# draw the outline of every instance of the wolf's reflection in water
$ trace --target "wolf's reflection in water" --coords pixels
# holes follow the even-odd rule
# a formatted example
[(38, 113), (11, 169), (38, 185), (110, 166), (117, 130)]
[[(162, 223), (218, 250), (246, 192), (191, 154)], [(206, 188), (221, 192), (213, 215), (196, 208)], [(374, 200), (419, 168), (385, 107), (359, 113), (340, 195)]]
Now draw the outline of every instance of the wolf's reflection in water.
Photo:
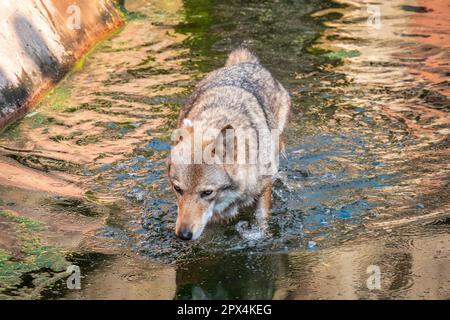
[(277, 295), (278, 281), (287, 275), (287, 265), (288, 259), (287, 255), (231, 255), (221, 254), (217, 256), (201, 258), (178, 263), (176, 270), (176, 299), (274, 299)]

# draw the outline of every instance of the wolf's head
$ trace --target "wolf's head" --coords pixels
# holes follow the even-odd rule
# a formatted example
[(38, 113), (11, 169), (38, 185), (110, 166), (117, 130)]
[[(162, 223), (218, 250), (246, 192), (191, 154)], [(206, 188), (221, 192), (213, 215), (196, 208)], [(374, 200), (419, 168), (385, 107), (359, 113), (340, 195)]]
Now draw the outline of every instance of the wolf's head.
[(176, 195), (178, 210), (176, 225), (176, 233), (182, 240), (195, 240), (201, 235), (205, 227), (215, 213), (220, 213), (227, 209), (235, 202), (238, 197), (237, 187), (229, 173), (233, 169), (233, 165), (224, 164), (217, 160), (218, 150), (218, 142), (223, 145), (223, 135), (224, 129), (230, 129), (229, 127), (219, 130), (212, 130), (209, 134), (204, 132), (197, 138), (193, 126), (189, 123), (180, 130), (173, 139), (175, 143), (172, 147), (168, 162), (169, 181)]
[(176, 195), (178, 208), (178, 214), (176, 224), (176, 233), (182, 240), (195, 240), (201, 235), (205, 227), (212, 217), (214, 213), (221, 209), (225, 209), (234, 202), (236, 196), (233, 183), (229, 176), (222, 166), (216, 165), (187, 164), (189, 165), (171, 165), (169, 169), (169, 175), (172, 187)]

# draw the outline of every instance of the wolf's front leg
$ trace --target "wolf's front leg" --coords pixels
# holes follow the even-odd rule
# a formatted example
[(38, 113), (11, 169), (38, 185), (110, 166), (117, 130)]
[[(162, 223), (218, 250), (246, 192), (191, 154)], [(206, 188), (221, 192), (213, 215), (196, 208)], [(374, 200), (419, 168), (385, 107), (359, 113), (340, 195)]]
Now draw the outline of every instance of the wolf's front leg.
[(238, 213), (238, 206), (236, 205), (231, 205), (230, 207), (225, 210), (222, 214), (225, 219), (230, 219), (235, 217)]
[(272, 192), (272, 183), (271, 181), (263, 191), (259, 198), (257, 203), (256, 214), (256, 218), (260, 227), (263, 229), (261, 230), (266, 230), (268, 226), (268, 219), (270, 215), (271, 198)]

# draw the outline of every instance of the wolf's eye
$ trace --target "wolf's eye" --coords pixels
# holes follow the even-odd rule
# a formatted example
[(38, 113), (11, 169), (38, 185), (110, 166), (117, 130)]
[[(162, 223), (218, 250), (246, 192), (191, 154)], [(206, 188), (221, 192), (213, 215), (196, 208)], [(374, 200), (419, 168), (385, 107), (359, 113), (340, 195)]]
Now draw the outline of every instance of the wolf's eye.
[(183, 193), (182, 189), (178, 186), (174, 186), (174, 189), (177, 193), (182, 194)]
[(200, 194), (202, 198), (204, 198), (209, 196), (214, 192), (211, 190), (204, 190), (206, 191), (202, 191)]

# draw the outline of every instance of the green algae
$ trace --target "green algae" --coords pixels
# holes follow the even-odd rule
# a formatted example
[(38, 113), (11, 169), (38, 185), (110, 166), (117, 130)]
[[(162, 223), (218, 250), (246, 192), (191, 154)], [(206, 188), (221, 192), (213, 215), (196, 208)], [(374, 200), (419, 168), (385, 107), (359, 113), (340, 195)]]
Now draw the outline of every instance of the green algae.
[(349, 50), (351, 51), (345, 50), (339, 50), (335, 51), (329, 52), (323, 55), (326, 57), (336, 60), (343, 60), (347, 58), (351, 58), (360, 56), (360, 52), (357, 50)]
[[(17, 239), (20, 249), (20, 254), (14, 254), (6, 248), (0, 248), (0, 299), (9, 299), (13, 298), (20, 299), (32, 299), (39, 298), (40, 288), (42, 283), (51, 283), (54, 274), (64, 272), (70, 263), (65, 258), (65, 253), (51, 246), (44, 244), (38, 233), (44, 231), (48, 228), (43, 224), (37, 221), (25, 217), (17, 216), (0, 210), (0, 217), (4, 218), (15, 230), (17, 235)], [(31, 277), (31, 281), (26, 281), (23, 279)]]
[(5, 128), (2, 133), (2, 137), (5, 139), (15, 141), (19, 140), (22, 138), (22, 134), (20, 128), (20, 122), (18, 121), (16, 121)]

